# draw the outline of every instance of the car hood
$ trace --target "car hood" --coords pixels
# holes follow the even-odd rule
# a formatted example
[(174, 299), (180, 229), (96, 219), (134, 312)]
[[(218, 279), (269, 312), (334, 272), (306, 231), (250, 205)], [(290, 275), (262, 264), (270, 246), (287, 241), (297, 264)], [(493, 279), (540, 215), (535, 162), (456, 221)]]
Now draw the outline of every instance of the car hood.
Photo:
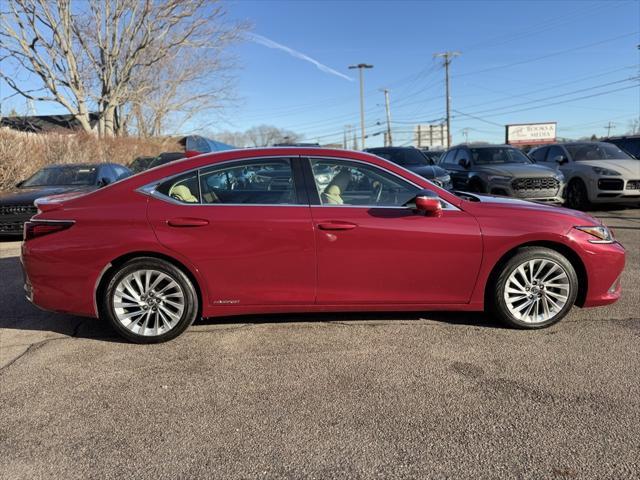
[(448, 175), (448, 172), (439, 166), (421, 165), (419, 166), (412, 166), (404, 167), (409, 170), (427, 179), (431, 179), (446, 176)]
[(466, 205), (475, 212), (480, 213), (485, 207), (506, 208), (518, 211), (528, 216), (537, 212), (563, 216), (569, 219), (574, 219), (585, 225), (598, 225), (603, 222), (583, 212), (566, 208), (535, 202), (499, 196), (483, 195), (479, 195), (475, 193), (469, 193), (469, 197), (474, 198), (476, 201), (466, 201)]
[(593, 167), (599, 167), (614, 170), (627, 177), (633, 177), (633, 179), (640, 179), (640, 160), (630, 159), (623, 159), (615, 160), (609, 159), (611, 160), (592, 160), (577, 162), (579, 164), (584, 164)]
[(481, 166), (477, 166), (478, 170), (484, 173), (495, 175), (501, 175), (515, 177), (546, 177), (553, 176), (556, 172), (548, 167), (540, 165), (530, 164), (520, 164), (515, 163), (511, 164), (491, 165)]
[(47, 186), (45, 187), (36, 187), (18, 188), (0, 195), (0, 204), (6, 205), (25, 204), (32, 204), (38, 198), (70, 192), (87, 192), (98, 188), (94, 186)]

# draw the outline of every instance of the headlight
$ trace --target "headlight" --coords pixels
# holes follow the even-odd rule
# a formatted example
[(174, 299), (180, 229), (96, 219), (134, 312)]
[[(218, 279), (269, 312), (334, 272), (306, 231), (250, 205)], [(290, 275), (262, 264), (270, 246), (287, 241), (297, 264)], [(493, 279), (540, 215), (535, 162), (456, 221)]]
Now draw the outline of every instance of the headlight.
[(577, 226), (573, 228), (575, 228), (594, 237), (594, 238), (589, 240), (590, 243), (605, 244), (609, 244), (615, 242), (614, 238), (610, 230), (605, 226), (602, 225), (598, 226)]
[(495, 181), (500, 181), (507, 182), (511, 180), (512, 178), (513, 177), (498, 175), (489, 175), (488, 178), (488, 180), (492, 182)]
[(593, 170), (596, 174), (601, 175), (617, 176), (621, 175), (620, 173), (614, 170), (609, 169), (601, 167), (592, 167)]

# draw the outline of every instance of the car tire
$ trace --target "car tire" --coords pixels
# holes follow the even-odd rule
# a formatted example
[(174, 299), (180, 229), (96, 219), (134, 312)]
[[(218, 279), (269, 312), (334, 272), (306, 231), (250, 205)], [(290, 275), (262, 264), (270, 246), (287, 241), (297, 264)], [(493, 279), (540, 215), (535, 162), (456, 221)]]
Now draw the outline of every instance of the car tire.
[(516, 254), (503, 264), (497, 272), (487, 299), (489, 310), (508, 326), (523, 329), (537, 329), (547, 327), (558, 322), (569, 312), (576, 300), (579, 285), (577, 275), (572, 265), (565, 256), (554, 250), (542, 247), (525, 247), (518, 250)]
[(591, 205), (590, 204), (586, 186), (582, 180), (577, 178), (570, 181), (566, 188), (566, 197), (565, 206), (578, 210), (588, 210)]
[(169, 262), (154, 257), (140, 257), (128, 261), (115, 270), (111, 275), (100, 300), (100, 312), (120, 335), (135, 343), (159, 343), (173, 339), (185, 331), (194, 321), (198, 314), (198, 297), (193, 283), (183, 271)]

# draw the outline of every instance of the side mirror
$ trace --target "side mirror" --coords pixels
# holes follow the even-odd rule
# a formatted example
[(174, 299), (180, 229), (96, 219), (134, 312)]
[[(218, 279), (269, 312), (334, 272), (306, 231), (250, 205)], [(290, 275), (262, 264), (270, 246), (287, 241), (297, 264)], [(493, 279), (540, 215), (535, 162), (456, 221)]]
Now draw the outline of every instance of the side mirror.
[(439, 197), (434, 191), (424, 189), (420, 192), (412, 199), (404, 205), (417, 212), (422, 212), (427, 216), (438, 217), (442, 216), (442, 205)]
[(563, 155), (558, 155), (554, 157), (554, 161), (559, 164), (561, 165), (567, 162), (567, 158)]
[(464, 167), (462, 168), (468, 169), (470, 165), (469, 159), (465, 158), (461, 158), (458, 162), (459, 166)]
[(98, 180), (98, 186), (101, 187), (107, 186), (110, 182), (111, 183), (109, 179), (107, 177), (103, 177)]

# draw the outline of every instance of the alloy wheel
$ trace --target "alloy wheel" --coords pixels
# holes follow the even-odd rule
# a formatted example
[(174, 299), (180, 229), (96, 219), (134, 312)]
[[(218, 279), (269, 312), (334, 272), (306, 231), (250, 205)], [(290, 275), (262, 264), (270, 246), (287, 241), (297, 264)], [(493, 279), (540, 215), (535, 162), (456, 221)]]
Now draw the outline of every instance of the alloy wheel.
[(552, 319), (561, 312), (569, 300), (571, 285), (567, 271), (558, 263), (549, 259), (540, 258), (528, 260), (515, 267), (507, 279), (504, 289), (504, 300), (508, 310), (513, 317), (522, 322), (529, 324), (537, 324), (544, 323)]
[(157, 336), (165, 334), (176, 326), (180, 320), (185, 309), (185, 295), (183, 289), (176, 280), (166, 273), (151, 269), (141, 269), (131, 273), (120, 280), (113, 293), (113, 309), (118, 322), (132, 333), (143, 336)]

